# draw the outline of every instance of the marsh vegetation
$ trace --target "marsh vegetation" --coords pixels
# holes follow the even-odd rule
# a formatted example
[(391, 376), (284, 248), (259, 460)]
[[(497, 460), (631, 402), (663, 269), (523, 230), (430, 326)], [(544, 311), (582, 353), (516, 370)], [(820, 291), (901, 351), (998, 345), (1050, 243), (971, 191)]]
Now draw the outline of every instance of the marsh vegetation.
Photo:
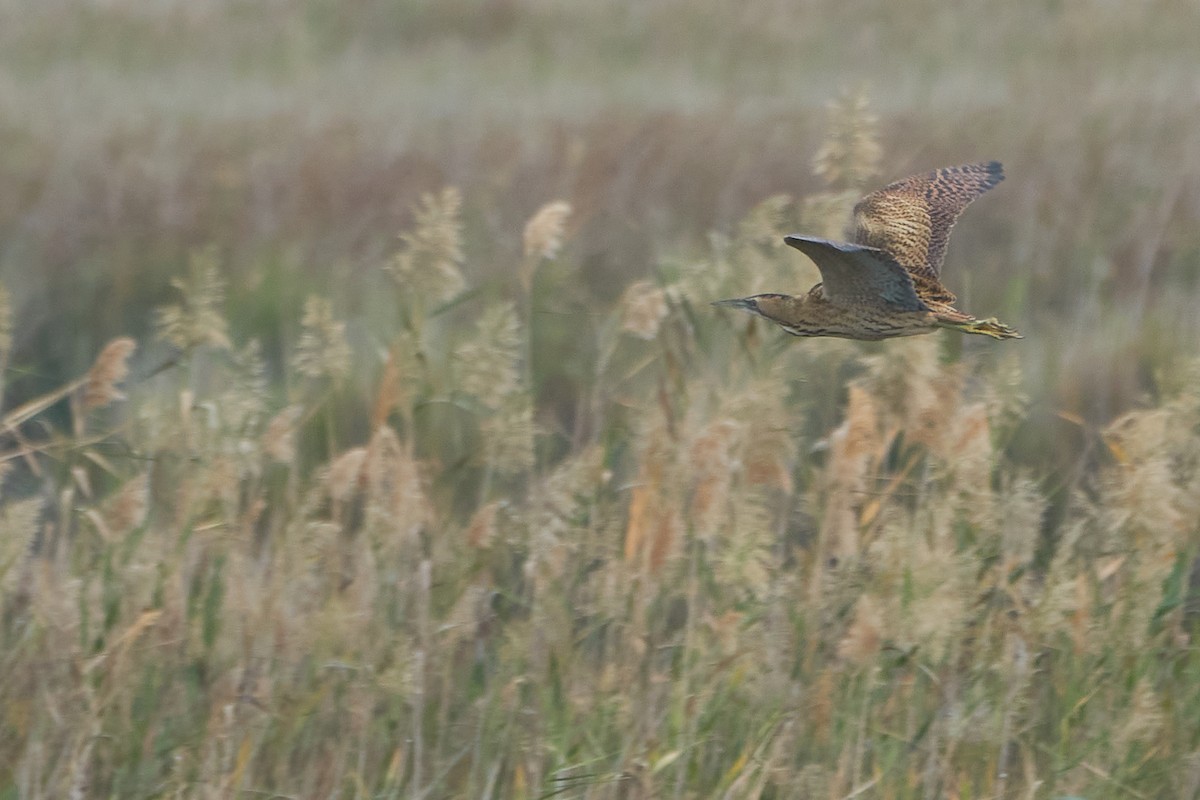
[[(471, 3), (124, 3), (2, 4), (0, 139), (4, 481), (0, 489), (0, 797), (741, 798), (1196, 798), (1200, 792), (1200, 653), (1196, 645), (1200, 540), (1200, 95), (1190, 38), (1200, 21), (1192, 3), (965, 5), (950, 11), (933, 2), (563, 4), (524, 0)], [(949, 332), (878, 344), (792, 339), (761, 323), (710, 309), (710, 299), (812, 286), (817, 271), (781, 242), (784, 232), (836, 235), (860, 191), (920, 169), (982, 158), (1004, 160), (1010, 178), (959, 223), (945, 271), (971, 309), (1014, 322), (1024, 342), (973, 342)]]

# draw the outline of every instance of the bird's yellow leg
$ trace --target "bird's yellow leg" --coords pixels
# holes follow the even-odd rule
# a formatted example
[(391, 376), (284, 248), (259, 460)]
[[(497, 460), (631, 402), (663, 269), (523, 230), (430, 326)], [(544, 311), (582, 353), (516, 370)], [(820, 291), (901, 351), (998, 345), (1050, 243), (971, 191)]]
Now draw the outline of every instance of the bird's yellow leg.
[(985, 335), (997, 339), (1024, 338), (1019, 332), (1007, 325), (1000, 322), (994, 317), (983, 320), (972, 318), (961, 320), (951, 320), (943, 317), (938, 319), (937, 326), (960, 331), (964, 333)]

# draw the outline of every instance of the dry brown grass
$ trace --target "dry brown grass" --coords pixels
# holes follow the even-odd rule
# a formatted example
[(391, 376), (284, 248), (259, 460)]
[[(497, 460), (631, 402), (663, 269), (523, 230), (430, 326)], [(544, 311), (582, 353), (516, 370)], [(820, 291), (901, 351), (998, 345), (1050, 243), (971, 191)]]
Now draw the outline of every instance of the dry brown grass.
[[(365, 3), (338, 15), (321, 3), (0, 5), (3, 233), (0, 360), (5, 367), (0, 505), (0, 797), (926, 798), (1196, 797), (1200, 774), (1196, 559), (1200, 554), (1200, 414), (1195, 313), (1198, 183), (1190, 4), (985, 8), (906, 3), (578, 5), (496, 2), (462, 22), (463, 4)], [(1017, 349), (934, 336), (867, 347), (838, 340), (802, 342), (708, 311), (710, 299), (812, 285), (814, 270), (779, 245), (784, 231), (836, 232), (858, 188), (920, 168), (987, 156), (1006, 161), (1011, 179), (955, 233), (955, 283), (1028, 331)]]
[[(160, 314), (160, 336), (183, 347), (180, 364), (129, 391), (126, 410), (89, 438), (34, 434), (63, 391), (7, 420), (45, 491), (5, 505), (3, 573), (7, 785), (19, 796), (231, 796), (235, 794), (512, 797), (749, 796), (1185, 796), (1196, 779), (1194, 593), (1186, 576), (1196, 555), (1200, 409), (1189, 384), (1161, 406), (1117, 419), (1099, 440), (1112, 456), (1072, 492), (1065, 517), (1047, 529), (1045, 485), (1006, 457), (996, 434), (1012, 425), (1011, 375), (967, 379), (963, 364), (941, 361), (933, 336), (873, 351), (776, 347), (764, 332), (693, 312), (710, 295), (685, 272), (678, 281), (638, 289), (663, 306), (648, 317), (633, 299), (595, 329), (602, 360), (587, 384), (594, 433), (579, 441), (534, 419), (526, 317), (510, 303), (485, 306), (472, 324), (450, 324), (455, 289), (402, 281), (405, 320), (379, 369), (356, 367), (340, 321), (323, 299), (307, 303), (290, 362), (293, 403), (274, 413), (254, 350), (221, 339), (220, 288), (197, 273), (180, 305)], [(757, 209), (696, 279), (737, 280), (716, 261), (748, 259), (786, 271), (787, 254), (765, 244), (785, 216)], [(830, 357), (852, 378), (839, 423), (815, 439), (804, 376)], [(434, 262), (460, 252), (458, 208), (446, 205), (403, 239), (402, 252)], [(356, 443), (339, 432), (340, 383), (369, 374), (376, 388), (372, 430)], [(106, 365), (132, 346), (118, 340), (98, 360)], [(116, 380), (119, 370), (96, 366), (87, 377)]]

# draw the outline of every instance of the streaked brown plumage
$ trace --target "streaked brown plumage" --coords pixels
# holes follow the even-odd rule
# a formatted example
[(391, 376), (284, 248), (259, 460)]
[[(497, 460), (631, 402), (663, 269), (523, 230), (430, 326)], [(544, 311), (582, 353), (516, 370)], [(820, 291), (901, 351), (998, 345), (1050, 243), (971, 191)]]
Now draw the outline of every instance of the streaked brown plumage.
[(981, 320), (954, 308), (955, 295), (941, 283), (939, 276), (951, 230), (960, 213), (977, 197), (1004, 179), (1002, 168), (998, 161), (940, 169), (898, 181), (862, 198), (853, 211), (853, 242), (839, 242), (797, 235), (786, 236), (784, 241), (811, 257), (824, 279), (803, 296), (768, 294), (718, 301), (714, 305), (740, 308), (773, 321), (793, 335), (875, 340), (927, 333), (941, 327), (1002, 339), (1021, 338), (1019, 333), (993, 318)]

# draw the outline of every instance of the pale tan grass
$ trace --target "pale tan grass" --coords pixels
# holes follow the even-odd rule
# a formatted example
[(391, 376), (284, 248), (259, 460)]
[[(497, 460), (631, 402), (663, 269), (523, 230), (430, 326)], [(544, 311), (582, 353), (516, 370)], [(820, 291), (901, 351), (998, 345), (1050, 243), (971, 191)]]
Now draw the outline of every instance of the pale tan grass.
[(813, 169), (830, 187), (858, 189), (878, 173), (882, 155), (882, 148), (878, 140), (878, 118), (871, 110), (867, 91), (864, 86), (852, 91), (845, 91), (828, 105), (828, 128), (825, 141), (813, 157)]
[(232, 347), (228, 332), (228, 325), (221, 310), (228, 285), (220, 273), (218, 256), (215, 247), (192, 253), (189, 263), (188, 277), (172, 279), (171, 284), (181, 295), (181, 303), (163, 306), (156, 310), (156, 325), (160, 338), (185, 351), (203, 345), (226, 350)]
[(129, 371), (128, 360), (136, 348), (136, 342), (130, 337), (120, 337), (109, 342), (103, 349), (87, 374), (82, 388), (81, 409), (84, 413), (94, 409), (106, 406), (116, 401), (125, 399), (125, 395), (116, 388), (127, 376)]
[(621, 324), (622, 330), (645, 340), (653, 340), (657, 335), (661, 325), (668, 313), (668, 307), (664, 290), (647, 281), (639, 281), (630, 285), (623, 294), (621, 305)]
[(515, 308), (511, 303), (503, 303), (488, 308), (478, 318), (473, 335), (463, 341), (455, 350), (455, 365), (458, 371), (458, 384), (462, 390), (476, 397), (487, 407), (494, 409), (503, 404), (505, 398), (518, 390), (522, 337), (522, 327)]
[(544, 204), (527, 222), (523, 232), (524, 253), (526, 258), (551, 259), (555, 258), (563, 245), (567, 222), (572, 210), (571, 204), (561, 199)]
[(857, 600), (853, 619), (844, 638), (838, 643), (838, 656), (856, 664), (870, 664), (880, 651), (885, 631), (884, 615), (878, 601), (871, 595), (865, 594)]
[(326, 379), (336, 382), (344, 379), (350, 373), (352, 352), (346, 338), (345, 323), (334, 317), (329, 299), (313, 295), (306, 299), (301, 324), (302, 328), (292, 360), (294, 369), (303, 376), (315, 379)]
[(860, 510), (867, 501), (866, 491), (884, 445), (876, 402), (862, 386), (852, 385), (849, 391), (849, 402), (845, 421), (829, 437), (829, 467), (826, 474), (827, 486), (822, 487), (824, 513), (821, 527), (822, 557), (842, 560), (858, 555), (861, 546), (859, 523)]
[(402, 247), (386, 268), (396, 282), (401, 295), (402, 304), (415, 310), (445, 302), (456, 296), (466, 286), (461, 270), (463, 255), (461, 237), (461, 214), (462, 200), (460, 192), (455, 187), (446, 187), (438, 194), (425, 193), (414, 211), (415, 223), (413, 228), (401, 234)]
[(305, 410), (302, 405), (290, 405), (278, 412), (268, 423), (261, 440), (262, 451), (271, 459), (284, 464), (292, 464), (296, 456), (296, 442), (297, 426)]
[[(390, 369), (351, 363), (340, 395), (308, 391), (297, 365), (282, 358), (283, 384), (268, 385), (262, 355), (195, 337), (183, 365), (130, 392), (129, 419), (97, 460), (72, 436), (56, 452), (29, 451), (46, 469), (3, 485), (4, 667), (0, 704), (14, 736), (0, 738), (0, 756), (22, 796), (275, 793), (280, 795), (579, 796), (981, 796), (1175, 796), (1193, 768), (1191, 729), (1200, 698), (1183, 679), (1197, 668), (1184, 603), (1196, 532), (1184, 525), (1196, 479), (1196, 400), (1187, 381), (1156, 403), (1169, 417), (1115, 426), (1095, 452), (1064, 500), (1048, 467), (1025, 461), (1011, 438), (1029, 424), (1018, 371), (983, 357), (920, 349), (777, 343), (699, 312), (696, 293), (747, 270), (796, 275), (770, 238), (792, 207), (771, 200), (717, 236), (697, 264), (658, 263), (665, 310), (649, 339), (623, 335), (620, 302), (572, 319), (570, 359), (550, 331), (575, 263), (541, 276), (530, 303), (505, 301), (502, 289), (472, 288), (486, 268), (473, 251), (489, 230), (468, 196), (462, 206), (431, 196), (402, 247), (413, 282), (400, 281), (397, 313), (361, 319), (365, 335), (393, 354)], [(53, 427), (46, 400), (10, 419)], [(511, 223), (507, 245), (519, 258), (518, 223)]]

